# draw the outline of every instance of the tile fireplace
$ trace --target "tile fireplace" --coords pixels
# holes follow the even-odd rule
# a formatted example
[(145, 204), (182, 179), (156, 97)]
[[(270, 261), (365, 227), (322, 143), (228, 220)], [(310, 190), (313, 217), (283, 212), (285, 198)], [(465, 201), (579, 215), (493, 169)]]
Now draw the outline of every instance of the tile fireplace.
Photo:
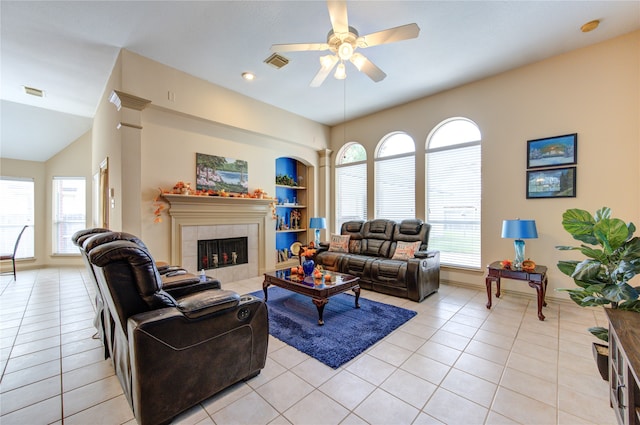
[[(270, 208), (271, 200), (164, 194), (170, 205), (169, 212), (171, 219), (171, 258), (173, 264), (178, 264), (193, 273), (198, 273), (203, 267), (207, 274), (218, 278), (224, 283), (262, 275), (269, 267), (266, 254), (274, 250), (266, 248), (273, 245), (266, 232), (273, 227)], [(231, 238), (246, 238), (246, 263), (240, 263), (240, 248), (234, 248), (238, 257), (233, 265), (233, 249), (227, 248), (216, 253), (218, 260), (218, 268), (213, 267), (213, 252), (209, 252), (207, 267), (199, 263), (202, 259), (198, 251), (198, 241)], [(227, 267), (219, 267), (227, 252)]]

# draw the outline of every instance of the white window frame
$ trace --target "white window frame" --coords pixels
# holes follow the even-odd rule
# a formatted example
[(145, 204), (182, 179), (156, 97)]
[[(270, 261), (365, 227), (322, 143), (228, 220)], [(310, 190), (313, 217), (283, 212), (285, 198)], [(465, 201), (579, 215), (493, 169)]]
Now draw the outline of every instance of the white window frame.
[(35, 258), (35, 234), (34, 230), (35, 212), (35, 182), (33, 178), (6, 177), (2, 176), (0, 184), (0, 252), (13, 253), (13, 252), (18, 235), (25, 225), (29, 226), (24, 232), (20, 240), (16, 254), (16, 259)]
[[(86, 178), (82, 177), (53, 177), (52, 184), (52, 255), (79, 255), (79, 251), (72, 242), (71, 238), (76, 231), (84, 229), (86, 225)], [(80, 199), (73, 201), (72, 209), (74, 207), (80, 208), (76, 211), (59, 204), (64, 201), (63, 193), (60, 192), (61, 187), (60, 185), (70, 181), (83, 182), (77, 194)]]
[[(388, 134), (379, 142), (374, 159), (375, 171), (375, 218), (388, 219), (399, 222), (404, 219), (412, 219), (416, 217), (415, 202), (415, 142), (411, 136), (404, 132), (397, 131)], [(397, 136), (407, 137), (413, 143), (413, 150), (395, 154), (383, 156), (386, 143), (392, 143)]]
[[(336, 159), (335, 185), (336, 193), (336, 209), (335, 232), (339, 233), (343, 222), (354, 220), (367, 220), (367, 159), (359, 161), (343, 162), (345, 152), (356, 145), (364, 147), (360, 143), (354, 142), (349, 142), (342, 147), (339, 152)], [(351, 214), (346, 216), (344, 213), (347, 209)], [(348, 203), (348, 208), (343, 207)]]
[[(467, 118), (455, 117), (443, 121), (432, 130), (427, 139), (425, 152), (426, 176), (426, 219), (431, 226), (429, 248), (441, 251), (441, 264), (454, 267), (474, 269), (481, 269), (481, 135), (478, 125)], [(430, 145), (438, 131), (455, 121), (465, 121), (476, 127), (478, 140), (468, 140), (456, 141), (433, 148)], [(441, 164), (436, 163), (437, 159), (441, 159)]]

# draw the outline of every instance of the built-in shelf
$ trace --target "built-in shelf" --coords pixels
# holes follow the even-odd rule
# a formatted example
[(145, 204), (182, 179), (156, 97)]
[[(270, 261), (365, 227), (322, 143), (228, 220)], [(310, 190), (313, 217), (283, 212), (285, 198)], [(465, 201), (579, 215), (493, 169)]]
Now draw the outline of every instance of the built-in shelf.
[(306, 190), (306, 187), (300, 186), (294, 186), (282, 185), (276, 184), (275, 186), (277, 187), (289, 189), (300, 190)]
[[(308, 231), (309, 219), (313, 209), (313, 197), (311, 191), (313, 187), (312, 173), (309, 167), (297, 159), (286, 157), (276, 159), (276, 176), (287, 176), (298, 185), (285, 185), (276, 183), (275, 188), (276, 201), (275, 212), (277, 218), (276, 227), (276, 269), (297, 266), (299, 262), (298, 258), (287, 259), (289, 248), (295, 243), (305, 246), (309, 239)], [(276, 180), (282, 182), (287, 180)]]

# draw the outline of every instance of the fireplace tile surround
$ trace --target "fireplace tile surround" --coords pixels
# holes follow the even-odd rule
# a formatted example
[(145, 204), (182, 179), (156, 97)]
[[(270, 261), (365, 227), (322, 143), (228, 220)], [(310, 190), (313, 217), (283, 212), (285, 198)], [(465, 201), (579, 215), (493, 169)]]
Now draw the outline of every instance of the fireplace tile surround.
[(248, 263), (239, 265), (205, 271), (207, 275), (218, 278), (224, 283), (259, 276), (268, 269), (267, 253), (274, 251), (268, 247), (267, 229), (272, 227), (273, 222), (269, 205), (272, 200), (165, 194), (163, 195), (170, 205), (169, 212), (171, 219), (171, 259), (173, 264), (179, 264), (190, 272), (197, 273), (197, 240), (239, 237), (248, 237)]
[(215, 277), (223, 282), (229, 282), (246, 279), (253, 277), (258, 276), (258, 261), (259, 253), (257, 241), (258, 241), (258, 224), (232, 224), (230, 225), (216, 225), (182, 226), (182, 267), (190, 271), (197, 270), (198, 259), (197, 258), (197, 246), (199, 240), (217, 239), (241, 237), (247, 237), (248, 241), (248, 263), (235, 265), (221, 268), (215, 268), (205, 269), (205, 273), (210, 276)]

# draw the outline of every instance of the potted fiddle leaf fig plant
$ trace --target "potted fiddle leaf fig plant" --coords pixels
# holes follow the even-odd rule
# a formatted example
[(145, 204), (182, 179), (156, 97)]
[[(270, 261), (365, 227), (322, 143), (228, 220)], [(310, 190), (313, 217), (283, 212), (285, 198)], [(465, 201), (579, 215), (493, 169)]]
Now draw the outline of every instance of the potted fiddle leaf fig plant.
[[(632, 222), (626, 223), (620, 219), (611, 217), (611, 209), (604, 206), (592, 216), (588, 211), (577, 209), (568, 209), (563, 215), (562, 225), (575, 239), (583, 243), (578, 246), (556, 246), (560, 250), (578, 250), (587, 258), (582, 260), (559, 261), (557, 265), (560, 271), (574, 279), (577, 288), (566, 288), (557, 290), (568, 292), (571, 300), (583, 307), (600, 306), (640, 312), (640, 286), (632, 287), (629, 281), (640, 273), (640, 238), (634, 236), (636, 228)], [(603, 379), (608, 380), (608, 346), (594, 343), (593, 347), (598, 367)], [(592, 327), (587, 330), (599, 339), (608, 342), (608, 329), (601, 327)]]

